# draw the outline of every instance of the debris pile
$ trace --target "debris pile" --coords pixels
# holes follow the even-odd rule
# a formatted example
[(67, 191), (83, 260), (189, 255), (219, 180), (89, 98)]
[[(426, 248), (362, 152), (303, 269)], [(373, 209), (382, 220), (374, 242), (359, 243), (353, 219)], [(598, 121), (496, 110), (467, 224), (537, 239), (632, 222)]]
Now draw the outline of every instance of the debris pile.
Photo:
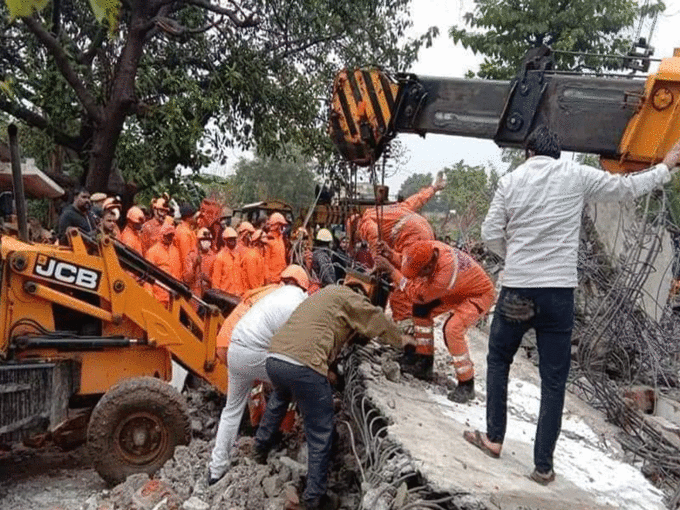
[[(620, 246), (618, 256), (610, 256), (605, 235), (597, 230), (595, 221), (585, 214), (579, 258), (580, 285), (577, 296), (579, 307), (573, 338), (576, 349), (576, 366), (572, 373), (575, 388), (583, 399), (594, 407), (603, 411), (611, 422), (622, 428), (619, 440), (624, 448), (656, 485), (666, 490), (675, 491), (680, 480), (680, 428), (675, 426), (669, 435), (668, 427), (649, 417), (655, 409), (644, 409), (626, 396), (632, 387), (648, 385), (655, 396), (672, 396), (680, 382), (680, 322), (678, 312), (667, 302), (668, 292), (658, 288), (658, 282), (651, 281), (661, 275), (667, 283), (672, 275), (668, 262), (661, 259), (667, 243), (665, 199), (662, 195), (657, 204), (648, 196), (637, 203), (637, 212), (625, 221), (620, 221), (614, 244)], [(680, 492), (676, 492), (675, 499), (680, 498)]]
[[(279, 448), (270, 454), (266, 465), (259, 465), (251, 456), (253, 441), (252, 428), (245, 426), (233, 452), (232, 464), (226, 475), (213, 486), (208, 486), (208, 466), (223, 400), (206, 385), (193, 382), (185, 393), (190, 405), (194, 438), (189, 445), (177, 447), (173, 456), (152, 479), (143, 474), (131, 476), (122, 484), (91, 497), (83, 510), (248, 510), (252, 509), (279, 510), (298, 501), (303, 489), (307, 470), (307, 448), (304, 438), (302, 419), (298, 417), (293, 432), (284, 436)], [(336, 394), (336, 434), (328, 494), (339, 510), (419, 508), (418, 502), (427, 502), (427, 508), (454, 508), (439, 505), (452, 500), (454, 496), (435, 493), (430, 490), (408, 455), (387, 433), (388, 422), (365, 395), (365, 380), (380, 379), (398, 381), (443, 395), (454, 385), (453, 380), (440, 375), (433, 385), (401, 374), (396, 360), (398, 353), (393, 349), (372, 343), (367, 346), (355, 348), (343, 362), (344, 392)], [(446, 373), (444, 359), (438, 361), (438, 374)]]
[[(205, 384), (193, 383), (194, 388), (185, 391), (191, 409), (193, 438), (189, 445), (177, 447), (173, 456), (152, 479), (145, 475), (134, 475), (110, 491), (104, 491), (90, 499), (85, 510), (218, 510), (282, 509), (287, 502), (294, 502), (302, 491), (307, 470), (307, 450), (300, 417), (292, 433), (284, 437), (280, 448), (270, 454), (266, 465), (257, 464), (250, 456), (253, 442), (252, 436), (242, 435), (233, 451), (232, 466), (225, 476), (213, 486), (208, 486), (208, 467), (223, 399)], [(336, 445), (336, 453), (329, 482), (329, 492), (334, 494), (340, 509), (353, 510), (359, 506), (358, 468), (350, 449), (349, 431), (340, 425)], [(245, 434), (253, 431), (247, 424), (241, 431)]]

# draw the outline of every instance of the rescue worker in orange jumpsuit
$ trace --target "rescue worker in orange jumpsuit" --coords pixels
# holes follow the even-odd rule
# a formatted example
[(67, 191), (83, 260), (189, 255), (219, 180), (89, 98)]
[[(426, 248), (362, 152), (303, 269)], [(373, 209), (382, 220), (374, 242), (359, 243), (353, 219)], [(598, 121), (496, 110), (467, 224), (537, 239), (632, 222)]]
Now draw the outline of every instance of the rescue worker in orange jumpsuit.
[(237, 249), (236, 251), (238, 234), (232, 227), (226, 227), (222, 235), (225, 245), (216, 256), (212, 276), (212, 281), (213, 287), (234, 295), (241, 296), (243, 293), (241, 269), (240, 268), (240, 257)]
[[(161, 240), (157, 242), (147, 251), (146, 257), (149, 262), (179, 280), (182, 278), (181, 270), (182, 266), (178, 249), (173, 243), (175, 235), (175, 227), (169, 224), (164, 223), (159, 230)], [(168, 292), (158, 286), (153, 285), (153, 294), (159, 302), (163, 303), (167, 308), (170, 301), (170, 296)]]
[(254, 247), (259, 256), (259, 265), (260, 271), (264, 278), (266, 285), (266, 269), (265, 265), (266, 247), (267, 241), (265, 232), (261, 229), (257, 229), (251, 236), (251, 242), (253, 249)]
[(237, 251), (241, 254), (246, 246), (249, 246), (249, 238), (246, 242), (246, 237), (250, 238), (250, 237), (255, 231), (255, 229), (251, 223), (247, 221), (243, 221), (237, 226), (236, 230), (238, 235), (237, 246)]
[(133, 206), (128, 211), (126, 215), (127, 223), (121, 234), (120, 239), (123, 244), (139, 253), (141, 255), (143, 251), (140, 233), (145, 219), (143, 211), (138, 206)]
[[(176, 228), (176, 232), (174, 242), (179, 251), (180, 259), (182, 262), (182, 275), (184, 276), (185, 272), (190, 272), (192, 268), (187, 268), (184, 266), (190, 254), (197, 251), (197, 237), (194, 231), (196, 220), (195, 216), (196, 212), (195, 208), (188, 204), (183, 204), (180, 208), (181, 223)], [(184, 280), (185, 284), (189, 282)]]
[(168, 215), (169, 209), (167, 202), (163, 197), (152, 201), (152, 211), (153, 217), (143, 225), (141, 232), (141, 238), (143, 253), (145, 256), (148, 251), (156, 242), (160, 241), (160, 230)]
[(280, 274), (287, 266), (286, 248), (282, 230), (288, 223), (281, 213), (275, 212), (270, 215), (267, 223), (268, 227), (269, 241), (267, 245), (267, 249), (265, 259), (266, 273), (267, 271), (266, 279), (267, 283), (278, 283), (280, 280)]
[(258, 248), (253, 244), (251, 235), (254, 235), (254, 228), (252, 234), (248, 229), (244, 229), (241, 238), (242, 244), (240, 252), (243, 287), (244, 291), (263, 286), (265, 284), (264, 265), (264, 261)]
[[(401, 253), (415, 242), (427, 240), (431, 241), (435, 240), (435, 235), (428, 221), (418, 212), (435, 194), (447, 185), (443, 173), (439, 173), (434, 183), (401, 202), (383, 207), (379, 218), (375, 208), (367, 209), (358, 221), (356, 227), (358, 237), (367, 242), (373, 259), (380, 255), (385, 256), (396, 267), (401, 267)], [(412, 317), (413, 303), (402, 289), (396, 288), (390, 295), (389, 301), (392, 314), (392, 318), (399, 326), (403, 333), (413, 336), (414, 328)], [(401, 360), (402, 370), (409, 372), (412, 368), (409, 357)], [(353, 232), (350, 219), (350, 234)], [(418, 370), (413, 374), (418, 376)]]
[(188, 255), (184, 265), (184, 282), (189, 285), (193, 293), (198, 296), (202, 297), (205, 291), (212, 288), (212, 276), (216, 254), (212, 247), (213, 241), (212, 234), (208, 228), (200, 228), (197, 233), (197, 249), (190, 252)]
[(376, 262), (380, 269), (390, 272), (392, 278), (414, 303), (413, 311), (417, 343), (415, 350), (421, 370), (426, 376), (431, 377), (434, 353), (434, 339), (431, 328), (427, 331), (419, 330), (419, 322), (430, 323), (434, 317), (446, 313), (450, 313), (443, 327), (444, 341), (453, 359), (458, 385), (447, 397), (454, 402), (464, 403), (474, 398), (474, 367), (471, 361), (465, 332), (487, 313), (494, 301), (494, 286), (482, 267), (466, 253), (438, 241), (417, 241), (403, 252), (401, 271), (397, 270), (387, 259), (381, 256)]
[(117, 223), (120, 217), (122, 209), (122, 205), (119, 200), (115, 197), (108, 197), (103, 201), (102, 206), (103, 214), (102, 219), (107, 212), (107, 211), (111, 211), (114, 216), (113, 225), (112, 223), (111, 227), (114, 233), (113, 237), (120, 240), (120, 229)]

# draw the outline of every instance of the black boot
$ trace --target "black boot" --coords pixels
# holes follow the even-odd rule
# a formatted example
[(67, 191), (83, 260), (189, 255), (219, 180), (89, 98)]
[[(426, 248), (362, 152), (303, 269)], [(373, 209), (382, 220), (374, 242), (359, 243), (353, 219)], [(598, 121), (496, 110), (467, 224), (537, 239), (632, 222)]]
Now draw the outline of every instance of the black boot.
[(400, 366), (402, 373), (408, 373), (413, 375), (414, 366), (416, 361), (415, 354), (415, 349), (412, 345), (408, 345), (404, 348), (404, 352), (399, 356), (397, 360)]
[(474, 382), (474, 378), (468, 381), (460, 382), (455, 389), (450, 392), (447, 396), (448, 399), (454, 402), (459, 403), (467, 403), (475, 397)]
[(267, 458), (271, 448), (261, 447), (255, 444), (252, 451), (252, 459), (257, 463), (263, 465), (267, 464)]
[(434, 355), (414, 354), (413, 357), (413, 363), (406, 366), (402, 366), (402, 372), (408, 373), (421, 380), (430, 381), (433, 379), (433, 373)]

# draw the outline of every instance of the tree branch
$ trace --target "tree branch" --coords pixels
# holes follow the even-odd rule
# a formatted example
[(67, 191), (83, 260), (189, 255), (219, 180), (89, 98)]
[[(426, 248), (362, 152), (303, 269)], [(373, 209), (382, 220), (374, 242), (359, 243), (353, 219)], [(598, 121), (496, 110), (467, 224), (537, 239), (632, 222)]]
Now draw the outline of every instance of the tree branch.
[(28, 125), (42, 130), (49, 134), (56, 143), (69, 148), (77, 152), (83, 148), (79, 138), (67, 134), (54, 128), (54, 127), (46, 118), (39, 114), (15, 103), (7, 100), (0, 96), (0, 110), (5, 112), (14, 117), (25, 122)]
[(173, 36), (179, 36), (189, 34), (194, 35), (206, 32), (213, 28), (221, 22), (219, 20), (202, 27), (193, 29), (184, 26), (168, 17), (157, 16), (154, 20), (157, 27), (164, 31), (166, 33)]
[(74, 70), (69, 64), (68, 57), (55, 38), (45, 30), (43, 26), (33, 17), (23, 17), (23, 21), (29, 29), (47, 49), (54, 58), (58, 68), (64, 77), (74, 90), (82, 105), (90, 116), (98, 123), (101, 122), (101, 111), (94, 98), (89, 92)]
[(246, 14), (239, 8), (235, 10), (228, 9), (217, 5), (212, 4), (206, 0), (188, 0), (185, 2), (215, 13), (226, 16), (231, 20), (234, 25), (241, 28), (253, 27), (259, 25), (260, 21), (255, 13)]
[(93, 39), (90, 46), (86, 51), (79, 54), (77, 58), (78, 63), (85, 66), (90, 67), (98, 49), (99, 49), (106, 38), (107, 28), (102, 25), (98, 30)]
[(301, 52), (315, 45), (330, 42), (336, 40), (342, 37), (342, 33), (334, 35), (307, 40), (303, 39), (292, 41), (287, 41), (279, 45), (273, 47), (272, 50), (275, 51), (283, 47), (287, 48), (280, 56), (285, 58), (293, 54)]

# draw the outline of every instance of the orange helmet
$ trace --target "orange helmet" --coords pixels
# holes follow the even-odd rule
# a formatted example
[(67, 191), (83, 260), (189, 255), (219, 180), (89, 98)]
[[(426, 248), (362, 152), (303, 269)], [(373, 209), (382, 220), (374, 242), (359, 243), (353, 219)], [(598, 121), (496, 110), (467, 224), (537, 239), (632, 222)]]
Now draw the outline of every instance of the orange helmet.
[(96, 202), (102, 202), (107, 198), (106, 194), (101, 192), (93, 193), (90, 197), (91, 202), (95, 203)]
[(141, 223), (145, 220), (145, 216), (142, 210), (136, 206), (132, 206), (127, 212), (126, 216), (127, 220), (133, 223)]
[(159, 198), (153, 201), (152, 202), (152, 208), (155, 209), (161, 209), (166, 211), (170, 211), (169, 210), (168, 204), (165, 198)]
[(207, 228), (199, 228), (197, 232), (197, 238), (199, 239), (206, 240), (206, 239), (210, 240), (212, 239), (212, 235), (211, 231)]
[(226, 227), (222, 234), (222, 238), (225, 239), (233, 238), (237, 238), (238, 236), (237, 232), (231, 227)]
[(236, 230), (238, 234), (240, 234), (245, 231), (252, 233), (254, 233), (255, 229), (251, 223), (247, 221), (242, 221), (238, 226)]
[(105, 210), (115, 208), (120, 208), (122, 207), (120, 202), (114, 197), (108, 197), (103, 201), (102, 208)]
[(280, 275), (281, 280), (288, 278), (293, 280), (301, 287), (305, 290), (309, 290), (309, 279), (307, 274), (305, 270), (299, 265), (291, 264), (282, 271)]
[(268, 223), (272, 225), (280, 224), (281, 225), (285, 225), (289, 223), (287, 221), (281, 213), (275, 212), (270, 215), (270, 216), (268, 220)]
[(401, 272), (405, 278), (415, 278), (424, 266), (430, 262), (434, 254), (434, 246), (429, 242), (417, 242), (406, 249), (402, 255), (402, 263)]

